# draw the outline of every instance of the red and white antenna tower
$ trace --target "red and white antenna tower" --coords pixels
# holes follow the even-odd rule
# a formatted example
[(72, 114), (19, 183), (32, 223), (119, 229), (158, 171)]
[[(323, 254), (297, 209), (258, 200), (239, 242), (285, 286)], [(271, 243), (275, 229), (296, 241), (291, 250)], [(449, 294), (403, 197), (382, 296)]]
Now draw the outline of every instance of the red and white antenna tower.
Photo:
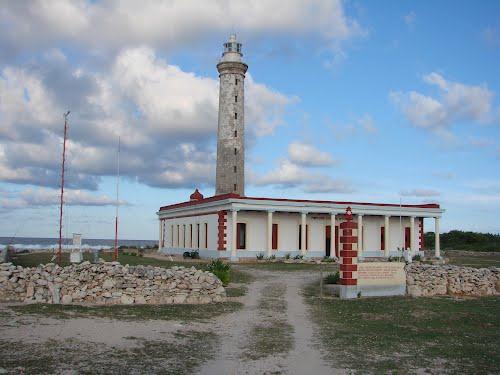
[(64, 133), (63, 148), (62, 159), (61, 182), (60, 204), (59, 227), (59, 238), (57, 258), (58, 264), (61, 265), (62, 249), (62, 222), (63, 218), (64, 188), (64, 184), (66, 151), (66, 142), (67, 138), (68, 118), (70, 111), (67, 111), (64, 115)]
[(117, 171), (116, 192), (116, 205), (115, 226), (115, 233), (114, 248), (114, 252), (113, 259), (116, 261), (118, 258), (118, 222), (119, 200), (119, 193), (120, 171), (120, 148), (121, 144), (120, 137), (118, 137), (118, 142), (117, 163)]

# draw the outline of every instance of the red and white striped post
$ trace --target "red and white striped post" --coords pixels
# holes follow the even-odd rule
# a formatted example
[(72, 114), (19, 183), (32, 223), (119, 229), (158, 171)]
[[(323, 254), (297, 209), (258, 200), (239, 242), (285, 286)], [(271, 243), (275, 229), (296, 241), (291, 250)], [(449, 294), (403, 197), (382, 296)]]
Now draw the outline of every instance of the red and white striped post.
[(340, 298), (357, 298), (357, 278), (358, 234), (358, 227), (356, 222), (353, 222), (352, 211), (350, 207), (346, 207), (345, 221), (340, 224)]

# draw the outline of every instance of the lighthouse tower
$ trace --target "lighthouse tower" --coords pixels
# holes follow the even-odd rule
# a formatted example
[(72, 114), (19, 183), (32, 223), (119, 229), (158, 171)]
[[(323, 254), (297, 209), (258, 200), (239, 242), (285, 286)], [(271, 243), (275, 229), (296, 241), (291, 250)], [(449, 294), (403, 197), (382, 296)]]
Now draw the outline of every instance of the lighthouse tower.
[(248, 66), (242, 61), (241, 44), (237, 42), (235, 35), (231, 35), (228, 42), (224, 44), (224, 51), (220, 61), (217, 65), (220, 79), (218, 125), (216, 180), (216, 195), (234, 193), (244, 196), (244, 80)]

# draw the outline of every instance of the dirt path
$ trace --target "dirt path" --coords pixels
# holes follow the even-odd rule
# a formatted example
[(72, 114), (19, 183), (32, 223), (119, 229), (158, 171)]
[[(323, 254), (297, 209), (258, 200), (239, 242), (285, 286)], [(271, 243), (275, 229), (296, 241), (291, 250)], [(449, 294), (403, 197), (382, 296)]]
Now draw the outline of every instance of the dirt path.
[[(314, 343), (313, 327), (307, 315), (307, 307), (300, 293), (302, 286), (318, 276), (307, 272), (283, 272), (256, 270), (252, 270), (252, 274), (258, 279), (250, 285), (247, 295), (244, 300), (244, 308), (217, 321), (217, 331), (222, 337), (222, 346), (215, 359), (208, 362), (200, 369), (199, 374), (207, 375), (212, 374), (329, 374), (342, 372), (331, 368), (323, 361), (320, 351)], [(267, 329), (270, 333), (259, 338), (259, 333)], [(252, 352), (253, 343), (260, 345), (264, 350), (254, 347)], [(290, 341), (290, 346), (281, 344)], [(277, 341), (276, 336), (282, 339)]]

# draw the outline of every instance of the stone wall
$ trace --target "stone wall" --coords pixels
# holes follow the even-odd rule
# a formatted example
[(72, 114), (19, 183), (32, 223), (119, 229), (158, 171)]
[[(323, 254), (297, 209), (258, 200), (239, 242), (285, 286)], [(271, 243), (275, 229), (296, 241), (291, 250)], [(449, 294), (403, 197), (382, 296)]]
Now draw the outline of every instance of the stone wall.
[(105, 262), (94, 264), (84, 262), (80, 264), (63, 267), (53, 264), (41, 265), (35, 268), (25, 268), (7, 263), (0, 264), (0, 301), (12, 301), (29, 303), (98, 304), (161, 304), (184, 303), (202, 303), (219, 302), (225, 300), (226, 294), (221, 282), (218, 278), (211, 273), (191, 268), (179, 267), (165, 268), (146, 266), (124, 266), (117, 262)]
[(500, 294), (500, 269), (494, 267), (486, 268), (477, 268), (447, 265), (439, 265), (415, 264), (406, 265), (407, 291), (408, 294), (415, 297), (422, 296), (448, 295), (467, 296), (484, 296)]

